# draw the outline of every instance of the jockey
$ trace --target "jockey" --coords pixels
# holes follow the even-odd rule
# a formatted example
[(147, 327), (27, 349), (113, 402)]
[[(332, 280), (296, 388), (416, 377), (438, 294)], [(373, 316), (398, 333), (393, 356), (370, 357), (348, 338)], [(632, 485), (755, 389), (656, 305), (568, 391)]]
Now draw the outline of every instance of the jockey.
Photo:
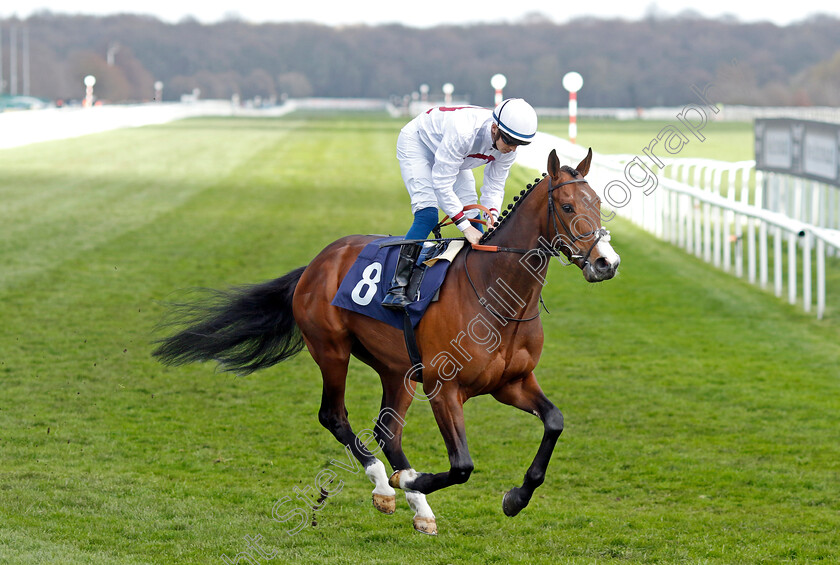
[[(402, 129), (397, 142), (397, 154), (403, 179), (410, 196), (414, 222), (404, 239), (426, 239), (438, 221), (438, 207), (451, 218), (470, 243), (478, 243), (482, 233), (468, 220), (479, 216), (478, 210), (465, 211), (464, 206), (477, 203), (475, 179), (471, 169), (484, 166), (484, 183), (481, 190), (481, 204), (490, 210), (487, 227), (492, 227), (498, 217), (504, 196), (505, 182), (516, 156), (516, 146), (529, 144), (537, 130), (537, 114), (523, 98), (504, 99), (494, 110), (472, 106), (456, 107), (435, 107), (419, 115)], [(406, 295), (406, 288), (421, 247), (414, 243), (402, 245), (397, 265), (389, 291), (382, 303), (383, 308), (403, 310), (411, 301)]]

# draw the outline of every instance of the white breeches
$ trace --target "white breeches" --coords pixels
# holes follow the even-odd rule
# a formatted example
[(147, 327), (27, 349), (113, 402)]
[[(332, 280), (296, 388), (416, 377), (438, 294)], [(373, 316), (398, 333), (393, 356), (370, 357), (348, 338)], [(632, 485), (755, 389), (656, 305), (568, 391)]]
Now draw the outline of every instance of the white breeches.
[[(416, 132), (412, 131), (403, 131), (399, 136), (397, 144), (397, 155), (403, 180), (411, 199), (412, 214), (423, 208), (433, 207), (442, 208), (435, 190), (432, 178), (432, 167), (434, 163), (434, 154), (421, 141)], [(464, 206), (477, 203), (477, 198), (475, 178), (472, 170), (460, 170), (456, 178), (453, 189), (458, 198)], [(466, 214), (471, 217), (478, 217), (478, 210), (473, 210)]]

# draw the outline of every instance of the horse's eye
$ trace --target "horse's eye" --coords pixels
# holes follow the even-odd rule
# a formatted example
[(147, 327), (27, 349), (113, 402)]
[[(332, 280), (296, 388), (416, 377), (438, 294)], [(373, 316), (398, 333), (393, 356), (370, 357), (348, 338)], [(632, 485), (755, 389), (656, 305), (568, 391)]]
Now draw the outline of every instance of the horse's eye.
[(568, 204), (563, 204), (561, 207), (564, 212), (569, 213), (573, 213), (574, 211), (574, 209), (572, 205)]

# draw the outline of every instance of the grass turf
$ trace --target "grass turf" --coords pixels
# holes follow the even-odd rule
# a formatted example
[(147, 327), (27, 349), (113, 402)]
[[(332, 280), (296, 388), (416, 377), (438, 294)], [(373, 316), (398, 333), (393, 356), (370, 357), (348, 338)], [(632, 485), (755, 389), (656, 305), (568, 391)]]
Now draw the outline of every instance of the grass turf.
[[(718, 271), (617, 219), (610, 227), (622, 264), (618, 279), (589, 286), (575, 268), (552, 267), (544, 295), (552, 314), (543, 317), (547, 342), (537, 374), (545, 391), (564, 412), (567, 424), (544, 483), (526, 510), (512, 520), (501, 514), (502, 492), (520, 483), (542, 434), (536, 419), (483, 396), (466, 404), (467, 432), (476, 469), (469, 482), (428, 496), (442, 533), (435, 539), (412, 533), (410, 510), (400, 497), (396, 516), (380, 516), (370, 504), (370, 484), (363, 475), (339, 468), (344, 450), (317, 421), (321, 377), (308, 354), (244, 379), (216, 372), (208, 365), (164, 368), (149, 357), (156, 324), (180, 288), (259, 282), (305, 264), (328, 242), (352, 232), (403, 233), (411, 221), (392, 148), (401, 122), (377, 117), (293, 116), (277, 120), (201, 119), (0, 151), (2, 249), (0, 357), (0, 563), (220, 563), (246, 550), (245, 536), (260, 536), (264, 562), (323, 563), (738, 563), (833, 562), (840, 553), (836, 532), (840, 526), (840, 375), (837, 319), (820, 322), (766, 293)], [(270, 517), (274, 503), (312, 485), (322, 469), (334, 469), (341, 488), (296, 536)], [(416, 401), (409, 413), (403, 445), (417, 470), (444, 471), (447, 455), (428, 406)], [(356, 431), (370, 427), (380, 405), (378, 377), (354, 360), (348, 379), (348, 408)], [(591, 143), (599, 152), (621, 134), (623, 123), (614, 123)], [(517, 170), (509, 181), (510, 195), (531, 180), (534, 171)], [(635, 144), (640, 125), (628, 137)]]
[[(603, 154), (625, 154), (643, 157), (645, 148), (656, 142), (650, 150), (660, 158), (706, 158), (732, 162), (754, 159), (754, 137), (752, 124), (740, 122), (724, 122), (711, 119), (698, 132), (702, 139), (690, 131), (678, 120), (676, 113), (671, 121), (642, 120), (620, 121), (600, 119), (578, 118), (578, 134), (576, 142), (583, 147), (591, 146), (595, 152)], [(540, 130), (567, 139), (568, 135), (568, 120), (543, 118), (540, 121)], [(676, 128), (685, 139), (680, 144), (677, 137), (673, 142), (675, 154), (669, 154), (664, 148), (664, 142), (656, 137), (667, 127)], [(670, 130), (663, 135), (663, 140), (674, 133)]]

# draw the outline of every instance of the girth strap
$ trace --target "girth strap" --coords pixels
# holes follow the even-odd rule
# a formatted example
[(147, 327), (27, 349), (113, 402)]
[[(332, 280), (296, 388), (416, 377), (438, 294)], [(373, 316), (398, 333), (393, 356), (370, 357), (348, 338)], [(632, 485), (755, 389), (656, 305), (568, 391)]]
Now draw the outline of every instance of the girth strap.
[(411, 379), (419, 383), (423, 383), (422, 370), (422, 360), (417, 343), (413, 325), (407, 310), (404, 316), (404, 337), (407, 350), (410, 360), (413, 369), (415, 367), (418, 369), (411, 371)]

